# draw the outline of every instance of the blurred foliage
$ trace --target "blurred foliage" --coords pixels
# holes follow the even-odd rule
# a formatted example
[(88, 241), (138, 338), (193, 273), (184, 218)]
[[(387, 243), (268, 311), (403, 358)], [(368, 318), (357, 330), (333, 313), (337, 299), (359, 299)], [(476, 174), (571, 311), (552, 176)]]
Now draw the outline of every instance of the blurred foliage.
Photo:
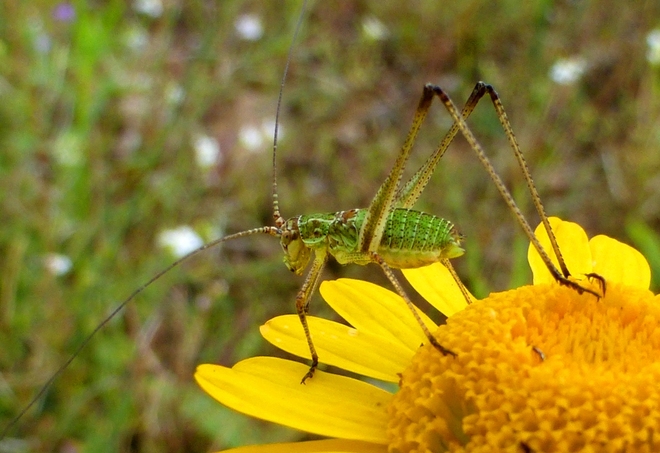
[[(271, 139), (279, 85), (301, 2), (147, 0), (63, 3), (11, 0), (0, 3), (0, 345), (0, 423), (5, 426), (115, 305), (175, 258), (157, 242), (162, 231), (188, 224), (208, 241), (221, 235), (271, 223)], [(402, 145), (424, 83), (439, 83), (461, 104), (479, 79), (496, 86), (550, 214), (578, 222), (592, 235), (603, 233), (635, 245), (649, 257), (656, 279), (660, 272), (660, 152), (660, 66), (650, 57), (647, 36), (660, 25), (660, 2), (510, 1), (412, 2), (408, 1), (313, 2), (294, 50), (282, 104), (277, 164), (283, 216), (367, 206)], [(244, 444), (299, 439), (301, 434), (252, 420), (217, 405), (191, 379), (196, 364), (207, 362), (229, 365), (254, 354), (280, 354), (258, 337), (258, 326), (274, 315), (294, 312), (294, 296), (301, 282), (283, 267), (277, 241), (256, 235), (204, 253), (160, 279), (103, 328), (47, 392), (0, 443), (0, 451), (206, 451)], [(467, 254), (455, 263), (466, 284), (478, 295), (530, 281), (526, 260), (527, 241), (464, 140), (458, 138), (419, 202), (420, 209), (451, 219), (465, 235)], [(484, 100), (469, 122), (534, 226), (538, 220), (489, 100)], [(438, 102), (419, 136), (410, 167), (421, 164), (452, 123)], [(195, 145), (201, 137), (216, 140), (222, 153), (214, 165), (204, 169), (196, 162)], [(354, 276), (385, 284), (384, 278), (372, 268), (329, 266), (326, 277)], [(253, 41), (240, 36), (235, 25), (245, 17), (260, 21), (264, 35)], [(570, 62), (582, 69), (574, 80), (556, 84), (549, 74)], [(71, 259), (71, 271), (58, 276), (44, 263), (54, 253)], [(311, 312), (332, 316), (316, 296)]]

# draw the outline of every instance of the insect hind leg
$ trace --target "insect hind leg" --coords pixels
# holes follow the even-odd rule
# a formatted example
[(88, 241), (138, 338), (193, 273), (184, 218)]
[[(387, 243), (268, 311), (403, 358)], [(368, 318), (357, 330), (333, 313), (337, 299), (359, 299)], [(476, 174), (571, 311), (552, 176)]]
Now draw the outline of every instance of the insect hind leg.
[[(420, 168), (400, 189), (396, 197), (396, 206), (403, 208), (411, 208), (420, 197), (424, 189), (430, 180), (439, 162), (459, 131), (459, 125), (455, 122), (450, 129), (445, 135), (436, 149)], [(466, 120), (474, 110), (480, 98), (483, 97), (483, 90), (479, 88), (479, 84), (477, 84), (467, 101), (461, 113), (462, 117)], [(433, 93), (425, 87), (422, 99), (429, 98), (433, 99)], [(425, 106), (428, 110), (429, 105)]]
[[(487, 92), (491, 99), (499, 119), (525, 178), (536, 208), (550, 239), (554, 253), (560, 266), (561, 271), (555, 266), (548, 254), (544, 249), (527, 221), (499, 176), (463, 117), (449, 96), (438, 85), (426, 84), (425, 89), (433, 92), (441, 101), (452, 117), (454, 121), (490, 176), (504, 200), (514, 214), (523, 230), (555, 280), (562, 285), (572, 288), (580, 294), (586, 292), (600, 298), (603, 294), (581, 285), (577, 282), (569, 278), (571, 275), (560, 252), (556, 239), (544, 210), (529, 170), (516, 139), (499, 97), (493, 87), (482, 82), (478, 82), (468, 102), (476, 104)], [(604, 294), (604, 279), (598, 275), (598, 280), (601, 281)], [(466, 105), (465, 109), (475, 108)]]

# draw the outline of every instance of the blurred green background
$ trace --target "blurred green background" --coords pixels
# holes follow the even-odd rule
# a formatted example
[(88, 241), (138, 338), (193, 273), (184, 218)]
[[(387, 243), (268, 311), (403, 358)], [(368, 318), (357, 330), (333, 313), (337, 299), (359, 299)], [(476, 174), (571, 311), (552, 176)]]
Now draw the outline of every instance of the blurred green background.
[[(271, 223), (271, 140), (279, 84), (301, 2), (143, 0), (65, 3), (11, 0), (0, 2), (0, 424), (4, 427), (116, 304), (176, 257), (159, 239), (164, 231), (187, 226), (206, 241), (237, 231)], [(636, 246), (652, 263), (657, 291), (660, 266), (660, 122), (660, 2), (572, 1), (527, 1), (403, 2), (402, 1), (312, 2), (294, 51), (283, 97), (278, 163), (281, 208), (284, 217), (366, 206), (390, 168), (406, 135), (424, 82), (440, 83), (461, 106), (478, 79), (493, 84), (500, 94), (549, 213), (582, 224), (590, 235), (604, 233)], [(220, 406), (195, 386), (192, 376), (197, 363), (231, 364), (255, 354), (281, 354), (261, 340), (257, 327), (276, 314), (294, 313), (294, 296), (302, 281), (284, 268), (276, 239), (255, 236), (203, 253), (158, 281), (111, 321), (0, 443), (0, 451), (147, 451), (206, 451), (254, 443), (300, 439), (302, 434), (243, 417)], [(467, 145), (460, 137), (445, 157), (419, 203), (420, 209), (451, 219), (466, 237), (466, 255), (454, 262), (468, 287), (479, 296), (531, 281), (526, 262), (526, 239)], [(490, 103), (485, 99), (469, 122), (534, 226), (539, 222)], [(410, 168), (422, 163), (452, 123), (439, 103), (433, 107), (413, 154)], [(386, 284), (377, 269), (331, 264), (325, 277), (352, 276)], [(332, 317), (317, 295), (311, 313)]]

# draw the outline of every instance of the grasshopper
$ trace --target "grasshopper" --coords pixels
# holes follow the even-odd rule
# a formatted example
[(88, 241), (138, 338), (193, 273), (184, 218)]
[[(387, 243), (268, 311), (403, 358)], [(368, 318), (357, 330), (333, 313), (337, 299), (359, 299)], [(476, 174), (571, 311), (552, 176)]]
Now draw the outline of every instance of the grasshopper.
[[(317, 288), (323, 268), (331, 254), (340, 264), (378, 264), (398, 293), (409, 307), (429, 342), (443, 354), (456, 355), (438, 343), (417, 314), (412, 303), (392, 270), (422, 267), (437, 262), (442, 262), (456, 276), (448, 260), (460, 256), (465, 252), (460, 246), (461, 237), (451, 222), (411, 208), (423, 191), (440, 159), (459, 130), (475, 152), (507, 204), (553, 276), (559, 283), (570, 287), (579, 292), (588, 292), (600, 297), (598, 293), (569, 279), (570, 273), (564, 261), (541, 201), (498, 94), (491, 85), (478, 81), (460, 115), (452, 100), (438, 85), (425, 84), (410, 130), (392, 169), (378, 190), (369, 207), (325, 214), (303, 215), (284, 220), (280, 214), (275, 179), (273, 179), (273, 215), (276, 227), (263, 227), (252, 232), (263, 232), (279, 237), (287, 267), (300, 276), (314, 255), (312, 265), (296, 298), (296, 309), (303, 327), (312, 360), (311, 366), (301, 383), (312, 377), (318, 364), (318, 358), (306, 320), (311, 296)], [(465, 121), (485, 94), (489, 95), (525, 178), (536, 208), (548, 233), (555, 254), (561, 267), (560, 271), (540, 244), (533, 231)], [(402, 174), (417, 135), (435, 97), (439, 98), (454, 120), (454, 124), (437, 149), (407, 183), (401, 185)], [(469, 304), (469, 298), (460, 281), (456, 279)]]
[[(284, 263), (294, 274), (301, 275), (309, 265), (309, 270), (295, 299), (296, 311), (301, 321), (310, 352), (311, 364), (301, 383), (311, 380), (320, 361), (307, 322), (310, 301), (318, 286), (325, 266), (331, 256), (341, 264), (375, 264), (380, 267), (396, 291), (410, 308), (430, 344), (446, 355), (455, 355), (452, 351), (439, 344), (419, 317), (393, 270), (420, 267), (439, 261), (452, 270), (449, 260), (463, 254), (460, 234), (450, 221), (413, 209), (431, 178), (440, 160), (457, 134), (461, 133), (475, 152), (528, 238), (539, 253), (547, 267), (557, 281), (578, 291), (601, 295), (569, 279), (570, 273), (565, 264), (528, 168), (497, 92), (489, 85), (479, 81), (461, 111), (439, 86), (431, 84), (424, 85), (409, 132), (390, 172), (376, 193), (368, 207), (329, 213), (300, 215), (285, 219), (280, 212), (276, 174), (277, 136), (282, 89), (279, 94), (273, 149), (272, 203), (274, 224), (242, 231), (210, 242), (176, 261), (155, 275), (132, 293), (84, 340), (71, 356), (50, 378), (34, 398), (4, 430), (0, 437), (4, 437), (8, 431), (39, 399), (99, 330), (132, 300), (170, 270), (198, 253), (222, 243), (251, 235), (264, 234), (279, 238), (284, 257)], [(559, 264), (558, 269), (540, 243), (466, 122), (478, 103), (485, 95), (489, 96), (525, 178), (536, 209), (546, 229)], [(452, 117), (454, 123), (433, 153), (408, 181), (402, 183), (402, 176), (419, 131), (436, 97)], [(288, 65), (287, 61), (282, 84), (286, 76)]]

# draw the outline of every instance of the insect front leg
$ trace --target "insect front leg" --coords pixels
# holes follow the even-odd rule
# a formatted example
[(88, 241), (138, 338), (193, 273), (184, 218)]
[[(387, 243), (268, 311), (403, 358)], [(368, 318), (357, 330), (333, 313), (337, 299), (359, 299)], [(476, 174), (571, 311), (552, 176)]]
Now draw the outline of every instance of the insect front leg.
[(311, 296), (315, 293), (320, 281), (320, 277), (323, 269), (327, 261), (328, 257), (327, 250), (320, 251), (316, 250), (315, 257), (312, 266), (306, 277), (302, 287), (296, 297), (296, 310), (302, 325), (311, 355), (312, 363), (309, 370), (301, 380), (301, 384), (304, 384), (306, 380), (312, 377), (318, 365), (318, 356), (311, 337), (309, 328), (307, 318)]

